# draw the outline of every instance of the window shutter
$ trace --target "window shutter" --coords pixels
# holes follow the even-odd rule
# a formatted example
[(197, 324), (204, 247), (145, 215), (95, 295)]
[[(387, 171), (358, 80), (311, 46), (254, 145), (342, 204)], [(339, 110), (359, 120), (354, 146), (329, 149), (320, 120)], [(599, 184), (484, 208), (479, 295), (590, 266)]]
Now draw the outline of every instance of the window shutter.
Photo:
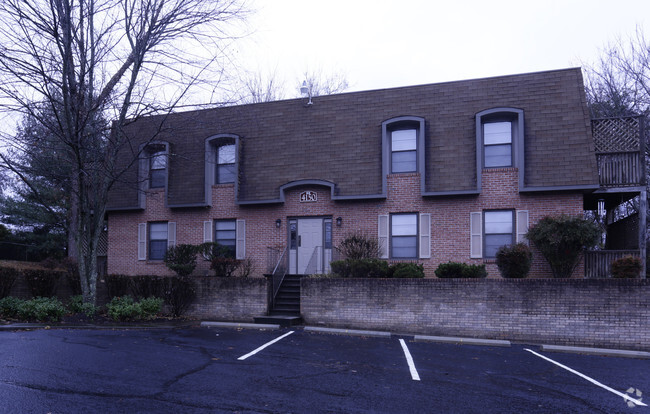
[(420, 214), (420, 258), (431, 258), (431, 221), (430, 214), (426, 213), (427, 214)]
[(147, 227), (146, 223), (139, 223), (138, 226), (138, 260), (146, 260), (147, 256), (146, 244), (147, 236)]
[(176, 223), (174, 222), (168, 222), (168, 248), (174, 247), (176, 244)]
[(245, 249), (245, 232), (246, 234), (245, 220), (236, 220), (236, 259), (240, 260), (245, 258), (246, 254)]
[(213, 241), (213, 233), (212, 226), (213, 222), (211, 221), (204, 221), (203, 224), (203, 241), (204, 243), (208, 243)]
[(516, 242), (519, 243), (529, 244), (528, 240), (525, 236), (528, 230), (529, 224), (529, 212), (526, 210), (521, 210), (516, 212), (517, 216), (516, 228), (517, 233), (516, 236)]
[(470, 215), (470, 258), (482, 258), (482, 212), (471, 212)]
[(380, 254), (380, 258), (389, 258), (389, 222), (388, 215), (378, 215), (378, 234)]

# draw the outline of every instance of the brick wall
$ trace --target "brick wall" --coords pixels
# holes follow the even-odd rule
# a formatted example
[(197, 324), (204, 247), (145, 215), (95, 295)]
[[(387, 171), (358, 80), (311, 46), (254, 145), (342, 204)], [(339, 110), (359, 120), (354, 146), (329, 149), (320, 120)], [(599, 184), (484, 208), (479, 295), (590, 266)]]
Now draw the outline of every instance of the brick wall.
[(596, 279), (592, 280), (556, 279), (454, 279), (448, 280), (432, 279), (395, 280), (391, 279), (302, 279), (301, 311), (306, 324), (346, 328), (359, 328), (423, 334), (488, 338), (530, 342), (650, 350), (650, 280), (637, 280)]
[(197, 299), (191, 306), (185, 316), (202, 319), (252, 322), (254, 317), (266, 315), (268, 308), (268, 290), (267, 279), (259, 278), (232, 278), (196, 277)]
[[(172, 221), (177, 223), (177, 243), (199, 244), (203, 242), (203, 221), (219, 219), (246, 219), (246, 254), (254, 263), (254, 275), (259, 277), (266, 271), (268, 247), (285, 248), (288, 239), (287, 218), (319, 216), (342, 217), (342, 227), (333, 226), (333, 243), (335, 247), (349, 233), (358, 230), (377, 237), (378, 215), (394, 213), (431, 213), (431, 258), (418, 260), (424, 267), (426, 275), (430, 278), (440, 262), (457, 261), (479, 264), (485, 263), (490, 277), (500, 277), (494, 260), (470, 259), (470, 213), (490, 209), (505, 209), (528, 210), (531, 225), (547, 215), (561, 214), (582, 214), (583, 196), (579, 193), (537, 194), (521, 194), (518, 190), (518, 170), (514, 168), (484, 170), (482, 174), (482, 193), (477, 196), (438, 198), (423, 198), (420, 194), (420, 174), (392, 174), (388, 176), (387, 199), (381, 200), (331, 201), (330, 188), (312, 185), (292, 188), (285, 193), (285, 202), (281, 204), (242, 206), (235, 204), (234, 186), (230, 184), (213, 186), (213, 202), (210, 208), (171, 209), (164, 206), (164, 190), (154, 191), (146, 198), (146, 210), (135, 212), (110, 212), (108, 222), (108, 272), (133, 275), (140, 274), (172, 275), (161, 261), (137, 261), (138, 223), (153, 221)], [(541, 255), (535, 251), (530, 277), (549, 277), (552, 272)], [(313, 203), (299, 203), (299, 194), (307, 189), (317, 193), (318, 201)], [(206, 275), (210, 272), (207, 261), (200, 260), (195, 275)], [(584, 272), (581, 266), (574, 274), (581, 277)], [(276, 219), (282, 219), (282, 227), (276, 228)]]

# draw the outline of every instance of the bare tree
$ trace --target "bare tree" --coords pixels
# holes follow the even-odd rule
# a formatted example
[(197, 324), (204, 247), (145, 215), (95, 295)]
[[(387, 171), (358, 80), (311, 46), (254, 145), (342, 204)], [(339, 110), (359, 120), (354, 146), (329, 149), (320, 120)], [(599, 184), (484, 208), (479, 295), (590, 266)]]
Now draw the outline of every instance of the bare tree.
[(313, 97), (340, 93), (346, 90), (349, 86), (346, 76), (340, 72), (335, 72), (329, 75), (324, 75), (321, 69), (311, 71), (308, 69), (303, 74), (304, 77), (302, 81), (309, 91), (309, 96)]
[(238, 92), (238, 102), (246, 104), (268, 102), (284, 99), (284, 82), (275, 71), (264, 74), (258, 71), (258, 72), (247, 73), (244, 77), (240, 79), (241, 86)]
[[(20, 140), (18, 135), (8, 133), (3, 137), (10, 149), (0, 154), (1, 163), (37, 194), (38, 189), (25, 173), (22, 157), (38, 145), (53, 145), (62, 163), (70, 165), (70, 231), (73, 241), (72, 255), (77, 256), (84, 300), (95, 303), (96, 297), (97, 267), (96, 255), (98, 241), (103, 228), (108, 192), (124, 172), (116, 169), (118, 152), (132, 145), (122, 128), (141, 115), (167, 112), (191, 97), (195, 91), (216, 90), (215, 82), (219, 80), (227, 32), (233, 28), (227, 25), (242, 17), (245, 12), (239, 0), (5, 0), (0, 5), (0, 107), (5, 111), (29, 116), (49, 131), (48, 141), (34, 143)], [(128, 152), (134, 157), (127, 165), (132, 164), (139, 156), (137, 147)]]
[(626, 39), (619, 39), (605, 48), (596, 64), (585, 66), (585, 75), (586, 91), (589, 105), (593, 118), (606, 117), (640, 115), (647, 115), (650, 111), (650, 43), (646, 40), (642, 27), (637, 27), (635, 34)]
[[(290, 96), (299, 97), (299, 87), (292, 90), (287, 94), (286, 83), (282, 77), (275, 71), (267, 73), (257, 72), (248, 73), (238, 81), (240, 85), (236, 94), (238, 103), (257, 103), (274, 101), (284, 99), (285, 96)], [(316, 71), (306, 70), (303, 74), (304, 78), (300, 81), (299, 85), (303, 82), (308, 89), (310, 96), (313, 97), (340, 93), (347, 89), (349, 85), (345, 76), (339, 72), (326, 75), (320, 69)]]

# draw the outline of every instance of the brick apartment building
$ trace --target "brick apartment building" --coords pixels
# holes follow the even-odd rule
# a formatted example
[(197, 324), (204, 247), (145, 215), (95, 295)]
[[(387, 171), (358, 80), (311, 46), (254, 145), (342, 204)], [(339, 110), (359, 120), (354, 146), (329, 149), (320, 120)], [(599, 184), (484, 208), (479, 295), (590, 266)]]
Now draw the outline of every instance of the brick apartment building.
[[(140, 156), (111, 194), (108, 217), (108, 273), (171, 275), (161, 260), (167, 245), (215, 241), (232, 248), (237, 258), (251, 258), (256, 277), (268, 272), (282, 256), (289, 274), (327, 273), (338, 243), (347, 235), (358, 230), (381, 240), (381, 256), (390, 262), (411, 261), (423, 264), (428, 278), (439, 264), (451, 261), (486, 264), (490, 277), (499, 277), (493, 256), (500, 245), (521, 241), (529, 226), (548, 214), (579, 214), (600, 204), (610, 212), (620, 203), (645, 193), (643, 177), (624, 177), (625, 185), (615, 180), (605, 186), (585, 96), (580, 68), (315, 97), (310, 105), (306, 98), (194, 111), (145, 118), (131, 124), (126, 131), (138, 143), (125, 151), (124, 161)], [(540, 254), (535, 254), (532, 277), (550, 276), (550, 271)], [(640, 154), (644, 146), (638, 135), (634, 150)], [(195, 271), (202, 275), (209, 270), (205, 261)], [(642, 165), (634, 165), (634, 174), (643, 174)], [(637, 243), (629, 248), (645, 248)]]

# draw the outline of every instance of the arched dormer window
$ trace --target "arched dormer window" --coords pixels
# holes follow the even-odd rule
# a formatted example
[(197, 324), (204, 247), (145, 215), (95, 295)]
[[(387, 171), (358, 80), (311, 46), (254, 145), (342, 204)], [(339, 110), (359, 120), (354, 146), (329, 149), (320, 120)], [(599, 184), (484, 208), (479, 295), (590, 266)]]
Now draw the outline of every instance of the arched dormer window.
[(481, 168), (521, 167), (523, 160), (524, 130), (524, 121), (523, 110), (514, 108), (495, 108), (477, 113), (476, 118), (477, 159), (481, 160)]
[(169, 148), (169, 144), (165, 142), (150, 142), (142, 148), (140, 158), (140, 175), (143, 190), (150, 189), (165, 188), (167, 184)]
[(206, 181), (208, 185), (234, 183), (237, 181), (239, 156), (238, 152), (239, 144), (239, 137), (231, 134), (220, 134), (211, 137), (206, 140)]
[(382, 142), (384, 157), (384, 172), (389, 174), (398, 173), (419, 172), (424, 173), (424, 119), (419, 117), (404, 116), (387, 120), (382, 123)]

